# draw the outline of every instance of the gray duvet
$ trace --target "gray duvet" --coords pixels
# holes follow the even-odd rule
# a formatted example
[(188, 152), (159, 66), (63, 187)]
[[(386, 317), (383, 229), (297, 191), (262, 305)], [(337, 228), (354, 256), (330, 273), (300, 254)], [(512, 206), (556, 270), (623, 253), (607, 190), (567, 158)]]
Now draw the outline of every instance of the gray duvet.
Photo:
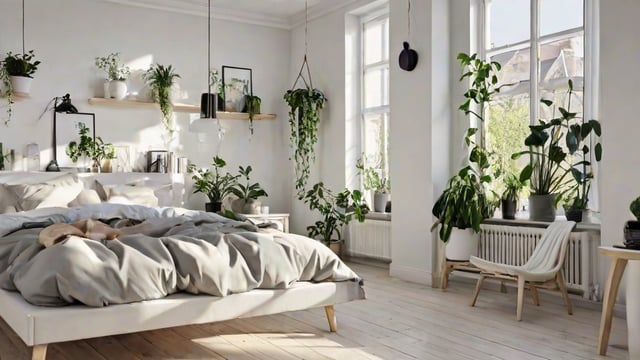
[(19, 219), (0, 219), (0, 287), (6, 290), (17, 291), (31, 304), (47, 306), (59, 306), (77, 302), (96, 307), (161, 298), (180, 291), (218, 296), (249, 291), (256, 288), (283, 289), (298, 281), (334, 281), (359, 280), (356, 274), (352, 271), (322, 243), (302, 236), (258, 229), (250, 224), (232, 221), (213, 214), (193, 212), (181, 215), (172, 212), (142, 219), (145, 230), (141, 233), (106, 241), (97, 241), (75, 236), (46, 249), (36, 241), (42, 227), (23, 229), (23, 221), (50, 220), (55, 223), (72, 221), (79, 217), (101, 218), (102, 213), (89, 211), (85, 214), (68, 214)]

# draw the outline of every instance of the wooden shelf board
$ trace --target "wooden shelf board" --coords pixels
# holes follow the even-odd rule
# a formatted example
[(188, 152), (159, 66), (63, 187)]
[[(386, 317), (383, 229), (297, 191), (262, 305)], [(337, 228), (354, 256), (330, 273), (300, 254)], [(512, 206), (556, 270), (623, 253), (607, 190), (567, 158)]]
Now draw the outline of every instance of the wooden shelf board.
[[(88, 100), (89, 104), (94, 105), (113, 107), (138, 108), (159, 108), (158, 104), (153, 102), (149, 102), (126, 100), (121, 100), (101, 98), (90, 98)], [(227, 112), (217, 111), (217, 116), (221, 119), (249, 120), (249, 113)], [(193, 113), (200, 113), (200, 107), (198, 106), (187, 104), (181, 104), (177, 103), (173, 105), (173, 110), (176, 112)], [(258, 120), (275, 119), (277, 115), (273, 114), (254, 114), (254, 120)]]

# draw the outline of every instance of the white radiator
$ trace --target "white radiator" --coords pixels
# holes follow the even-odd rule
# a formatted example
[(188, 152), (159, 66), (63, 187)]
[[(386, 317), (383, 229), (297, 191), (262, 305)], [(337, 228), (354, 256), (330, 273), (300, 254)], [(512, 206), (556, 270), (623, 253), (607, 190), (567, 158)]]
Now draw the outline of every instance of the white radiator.
[(366, 219), (365, 222), (352, 221), (348, 224), (348, 234), (346, 234), (346, 255), (353, 256), (368, 257), (387, 261), (391, 261), (391, 222), (387, 221)]
[[(478, 256), (486, 260), (518, 266), (524, 264), (530, 257), (545, 229), (520, 226), (483, 225), (481, 227)], [(587, 299), (590, 294), (590, 288), (593, 284), (595, 264), (591, 261), (595, 256), (597, 246), (588, 232), (574, 232), (570, 235), (564, 267), (564, 273), (568, 289), (580, 293)]]

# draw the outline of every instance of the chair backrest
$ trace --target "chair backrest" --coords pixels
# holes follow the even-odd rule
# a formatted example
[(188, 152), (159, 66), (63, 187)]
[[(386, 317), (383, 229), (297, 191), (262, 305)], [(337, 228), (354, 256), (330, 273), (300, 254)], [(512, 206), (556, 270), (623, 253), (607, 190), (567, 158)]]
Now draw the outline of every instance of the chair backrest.
[(575, 225), (574, 221), (556, 221), (549, 225), (528, 261), (522, 267), (530, 271), (541, 272), (546, 272), (557, 271), (563, 264), (566, 252), (569, 236)]

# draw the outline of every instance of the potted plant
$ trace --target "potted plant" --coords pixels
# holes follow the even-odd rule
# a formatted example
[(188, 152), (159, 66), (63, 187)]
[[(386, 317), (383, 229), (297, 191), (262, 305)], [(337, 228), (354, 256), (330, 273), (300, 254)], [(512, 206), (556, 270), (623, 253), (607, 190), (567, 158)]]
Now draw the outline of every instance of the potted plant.
[(290, 142), (294, 152), (293, 158), (295, 163), (295, 169), (296, 179), (295, 186), (299, 193), (303, 192), (310, 174), (310, 166), (312, 161), (315, 161), (315, 154), (314, 147), (318, 140), (317, 136), (320, 111), (323, 107), (327, 99), (320, 90), (308, 86), (306, 87), (293, 90), (289, 90), (285, 93), (284, 98), (289, 108)]
[(638, 197), (630, 203), (630, 209), (631, 213), (635, 216), (636, 220), (630, 220), (625, 223), (624, 232), (625, 246), (629, 248), (640, 249), (640, 197)]
[(502, 219), (515, 219), (515, 214), (517, 210), (517, 203), (519, 198), (519, 194), (525, 186), (525, 183), (521, 182), (519, 178), (515, 174), (511, 173), (507, 173), (503, 178), (504, 184), (504, 190), (502, 193), (501, 199)]
[(363, 177), (363, 188), (369, 191), (373, 191), (373, 207), (375, 212), (386, 212), (387, 204), (389, 200), (390, 184), (389, 179), (381, 174), (383, 170), (369, 166), (365, 166), (366, 156), (362, 156), (356, 163), (356, 167), (359, 171), (359, 175)]
[(200, 169), (196, 168), (195, 164), (190, 164), (187, 171), (192, 174), (192, 178), (194, 181), (194, 189), (193, 193), (204, 193), (210, 201), (204, 205), (207, 212), (220, 212), (222, 207), (222, 202), (226, 196), (232, 193), (232, 189), (237, 183), (238, 176), (234, 176), (227, 172), (223, 175), (220, 171), (226, 166), (226, 162), (218, 156), (214, 156), (212, 160), (213, 172), (208, 169)]
[[(512, 158), (517, 159), (523, 155), (529, 155), (529, 164), (524, 167), (520, 175), (520, 181), (529, 180), (531, 194), (529, 198), (529, 212), (531, 220), (542, 221), (555, 221), (555, 207), (566, 194), (573, 194), (568, 201), (568, 209), (579, 208), (581, 212), (588, 202), (588, 194), (593, 176), (591, 169), (591, 153), (589, 145), (592, 139), (596, 141), (593, 153), (596, 161), (600, 161), (602, 154), (602, 147), (598, 140), (601, 133), (600, 123), (596, 120), (586, 121), (578, 117), (576, 113), (569, 111), (573, 92), (573, 83), (569, 79), (568, 84), (567, 108), (558, 107), (559, 117), (546, 121), (540, 120), (539, 124), (529, 126), (530, 134), (525, 140), (525, 145), (530, 149), (513, 154)], [(542, 103), (549, 107), (553, 106), (553, 101), (542, 99)], [(575, 185), (570, 183), (575, 179)]]
[(125, 98), (127, 94), (127, 86), (126, 81), (130, 74), (130, 68), (122, 64), (120, 60), (120, 53), (112, 53), (104, 57), (95, 57), (95, 66), (106, 73), (106, 80), (109, 84), (105, 83), (105, 98), (112, 97), (121, 100)]
[[(479, 133), (480, 141), (475, 140), (479, 129), (471, 127), (467, 131), (465, 137), (465, 144), (471, 148), (469, 154), (469, 163), (450, 179), (444, 191), (436, 201), (432, 209), (432, 213), (437, 219), (432, 227), (432, 231), (439, 227), (439, 237), (446, 245), (446, 259), (465, 261), (477, 252), (478, 236), (480, 229), (480, 224), (484, 219), (492, 216), (496, 205), (488, 196), (489, 191), (485, 187), (497, 174), (489, 174), (492, 154), (484, 148), (485, 141), (482, 137), (483, 132)], [(466, 114), (473, 116), (482, 124), (485, 119), (485, 110), (486, 106), (504, 85), (498, 85), (498, 73), (502, 67), (496, 62), (487, 62), (481, 59), (475, 54), (469, 55), (461, 53), (457, 57), (464, 71), (459, 81), (470, 80), (470, 89), (464, 93), (465, 100), (458, 108)]]
[(249, 126), (251, 135), (253, 133), (253, 121), (255, 114), (259, 114), (261, 110), (261, 98), (257, 96), (249, 95), (245, 95), (245, 104), (242, 112), (247, 112), (249, 115), (250, 124)]
[(238, 182), (231, 188), (231, 192), (239, 199), (234, 200), (231, 205), (234, 212), (245, 214), (259, 214), (260, 210), (261, 202), (256, 200), (260, 197), (268, 195), (264, 189), (262, 189), (259, 183), (250, 184), (250, 174), (252, 170), (251, 166), (244, 167), (240, 165), (239, 169), (240, 177), (244, 177), (245, 183), (243, 184)]
[(18, 93), (23, 94), (29, 94), (31, 85), (33, 79), (33, 75), (36, 71), (38, 66), (41, 62), (34, 59), (35, 57), (34, 50), (31, 50), (23, 54), (13, 54), (12, 52), (8, 52), (2, 63), (11, 84), (10, 91), (14, 94)]
[(217, 111), (224, 111), (224, 88), (219, 78), (217, 69), (210, 69), (210, 84), (217, 93)]
[(148, 70), (144, 73), (143, 77), (149, 87), (151, 88), (154, 101), (158, 102), (163, 116), (162, 118), (162, 122), (166, 129), (171, 134), (175, 131), (173, 123), (172, 108), (172, 103), (170, 99), (170, 94), (172, 86), (174, 85), (177, 78), (181, 76), (175, 72), (172, 65), (164, 66), (159, 64), (155, 64)]
[(312, 188), (306, 192), (299, 195), (299, 200), (303, 200), (305, 204), (308, 204), (311, 210), (318, 210), (322, 219), (307, 227), (308, 236), (321, 241), (339, 255), (341, 254), (342, 236), (342, 230), (351, 220), (356, 219), (360, 222), (364, 221), (368, 208), (362, 197), (362, 193), (358, 190), (351, 191), (346, 189), (336, 194), (321, 182), (312, 186)]
[(79, 167), (84, 171), (90, 168), (92, 171), (101, 172), (102, 160), (115, 158), (115, 149), (111, 143), (105, 143), (101, 137), (97, 136), (94, 140), (89, 134), (89, 129), (84, 123), (80, 122), (78, 123), (79, 141), (70, 141), (65, 151), (73, 163), (77, 163), (81, 158), (85, 159)]

